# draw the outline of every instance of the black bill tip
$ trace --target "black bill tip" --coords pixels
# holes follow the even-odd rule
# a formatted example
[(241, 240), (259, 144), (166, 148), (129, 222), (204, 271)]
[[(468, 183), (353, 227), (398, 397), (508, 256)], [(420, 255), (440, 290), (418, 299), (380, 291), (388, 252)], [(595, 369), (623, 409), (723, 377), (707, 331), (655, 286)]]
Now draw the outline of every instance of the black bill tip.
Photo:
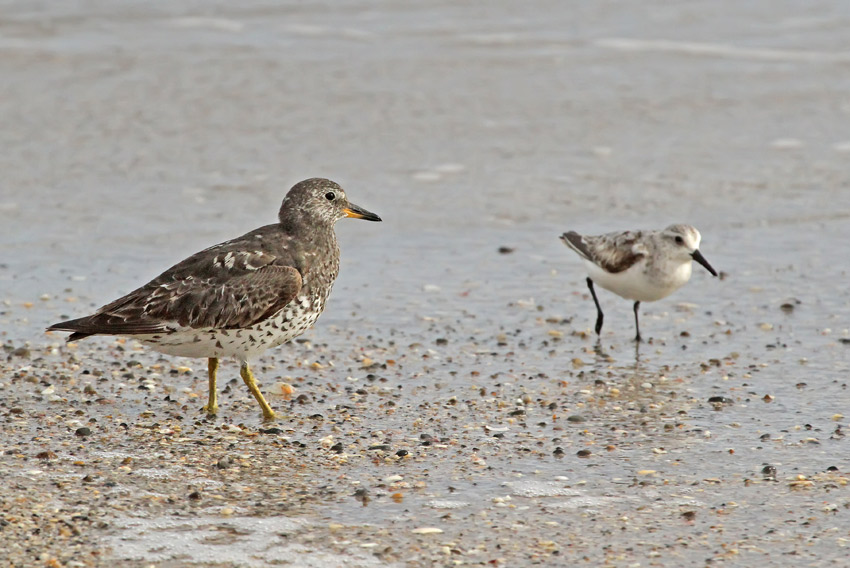
[(381, 222), (382, 220), (378, 215), (354, 204), (349, 204), (349, 206), (343, 209), (345, 216), (348, 217), (376, 222)]
[(714, 276), (717, 278), (718, 274), (712, 266), (708, 262), (704, 257), (699, 250), (695, 250), (692, 254), (692, 259), (700, 264)]

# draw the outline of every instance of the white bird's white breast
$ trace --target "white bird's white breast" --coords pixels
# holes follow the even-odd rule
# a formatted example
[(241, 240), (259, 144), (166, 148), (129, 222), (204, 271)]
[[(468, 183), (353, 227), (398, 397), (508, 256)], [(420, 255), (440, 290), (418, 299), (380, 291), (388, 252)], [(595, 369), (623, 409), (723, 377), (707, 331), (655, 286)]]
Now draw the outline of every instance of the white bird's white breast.
[(647, 266), (647, 260), (643, 259), (624, 271), (617, 273), (609, 273), (591, 261), (584, 261), (588, 274), (593, 281), (601, 287), (627, 299), (635, 301), (648, 302), (656, 301), (668, 296), (689, 281), (691, 274), (691, 261), (674, 266), (661, 267)]

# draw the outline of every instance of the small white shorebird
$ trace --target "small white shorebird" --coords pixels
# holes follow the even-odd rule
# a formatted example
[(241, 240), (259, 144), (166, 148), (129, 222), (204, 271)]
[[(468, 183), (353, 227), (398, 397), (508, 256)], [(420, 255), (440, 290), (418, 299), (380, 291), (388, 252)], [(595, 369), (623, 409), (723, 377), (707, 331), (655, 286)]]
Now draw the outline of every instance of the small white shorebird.
[(597, 309), (596, 334), (600, 334), (603, 323), (603, 314), (594, 289), (594, 281), (602, 287), (624, 298), (633, 300), (636, 330), (635, 341), (641, 341), (638, 316), (640, 302), (657, 301), (669, 295), (689, 281), (692, 271), (692, 260), (698, 262), (716, 277), (717, 273), (698, 250), (702, 235), (691, 225), (674, 224), (661, 231), (627, 231), (613, 232), (597, 236), (584, 236), (572, 231), (563, 234), (560, 238), (583, 259), (588, 274), (587, 283)]

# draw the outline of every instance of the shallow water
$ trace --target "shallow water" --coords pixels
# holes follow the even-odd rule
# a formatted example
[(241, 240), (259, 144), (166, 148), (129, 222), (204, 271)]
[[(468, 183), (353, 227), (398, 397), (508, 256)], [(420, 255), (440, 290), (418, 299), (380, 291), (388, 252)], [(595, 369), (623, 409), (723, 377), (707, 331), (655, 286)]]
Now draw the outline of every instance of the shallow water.
[[(80, 344), (70, 368), (59, 336), (41, 331), (59, 318), (82, 316), (197, 250), (272, 221), (286, 188), (306, 177), (325, 176), (341, 182), (354, 202), (382, 215), (383, 224), (339, 223), (343, 268), (325, 313), (303, 342), (272, 351), (258, 363), (265, 390), (281, 379), (316, 397), (311, 407), (294, 406), (283, 437), (308, 444), (298, 455), (314, 477), (300, 488), (318, 495), (302, 508), (263, 510), (227, 494), (235, 516), (300, 519), (291, 544), (258, 529), (277, 548), (320, 550), (314, 565), (503, 561), (516, 566), (558, 556), (589, 565), (777, 562), (823, 563), (841, 557), (848, 539), (843, 431), (847, 426), (848, 312), (850, 93), (850, 8), (841, 2), (729, 2), (540, 4), (374, 3), (121, 3), (4, 2), (0, 33), (0, 224), (0, 324), (6, 345), (30, 347), (33, 360), (11, 357), (1, 379), (8, 403), (42, 418), (8, 427), (4, 445), (17, 448), (46, 429), (60, 440), (91, 417), (111, 425), (109, 411), (133, 426), (147, 410), (163, 423), (163, 395), (195, 407), (186, 389), (204, 396), (203, 362), (167, 359), (160, 364), (195, 368), (176, 377), (156, 368), (160, 357), (103, 339)], [(595, 316), (578, 259), (556, 238), (561, 232), (663, 227), (672, 222), (692, 223), (703, 233), (702, 253), (726, 277), (715, 280), (698, 266), (690, 283), (670, 298), (642, 306), (642, 331), (650, 341), (634, 351), (631, 304), (602, 291), (606, 319), (600, 349), (591, 334)], [(164, 504), (128, 521), (120, 510), (105, 515), (110, 527), (86, 540), (107, 558), (180, 564), (176, 548), (155, 549), (158, 538), (126, 548), (116, 545), (140, 527), (177, 514)], [(147, 447), (113, 429), (97, 445), (138, 458), (137, 488), (155, 492), (214, 481), (208, 473), (175, 468), (170, 479), (152, 479)], [(224, 399), (224, 422), (260, 426), (254, 409), (237, 383)], [(114, 401), (106, 410), (82, 404), (83, 370), (116, 372), (115, 382), (93, 382)], [(230, 543), (199, 540), (190, 555), (197, 564), (236, 563)], [(70, 411), (40, 392), (50, 384), (84, 416), (72, 427), (48, 417)], [(129, 356), (140, 361), (154, 391), (139, 391), (123, 375)], [(354, 444), (345, 463), (324, 456), (327, 435)], [(223, 505), (202, 501), (180, 518), (201, 525)], [(373, 439), (410, 456), (390, 463), (367, 448)], [(290, 445), (269, 456), (233, 434), (268, 464), (290, 461)], [(254, 538), (238, 541), (262, 562), (271, 554)], [(399, 362), (367, 374), (362, 357)], [(121, 455), (92, 455), (90, 459), (120, 467)], [(56, 446), (57, 459), (76, 475), (72, 457)], [(23, 367), (42, 378), (36, 386), (20, 379)], [(777, 482), (762, 479), (764, 465), (777, 467)], [(351, 494), (367, 485), (371, 496), (365, 504)], [(416, 527), (441, 527), (438, 535), (410, 533)], [(446, 442), (422, 447), (422, 432)], [(324, 370), (309, 371), (302, 362), (322, 361)], [(323, 423), (304, 421), (313, 412), (325, 415)]]

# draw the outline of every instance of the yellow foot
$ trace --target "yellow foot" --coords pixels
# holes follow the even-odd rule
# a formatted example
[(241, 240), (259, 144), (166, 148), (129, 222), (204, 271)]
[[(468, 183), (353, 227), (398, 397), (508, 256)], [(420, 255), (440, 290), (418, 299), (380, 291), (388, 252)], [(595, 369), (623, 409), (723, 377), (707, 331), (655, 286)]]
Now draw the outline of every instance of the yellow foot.
[(262, 409), (263, 416), (263, 420), (267, 422), (274, 420), (275, 416), (274, 412), (264, 397), (257, 385), (253, 375), (247, 362), (243, 362), (240, 371), (243, 380)]
[(212, 406), (208, 404), (203, 406), (202, 410), (207, 413), (208, 417), (215, 417), (217, 413), (218, 409), (218, 404), (212, 405)]

